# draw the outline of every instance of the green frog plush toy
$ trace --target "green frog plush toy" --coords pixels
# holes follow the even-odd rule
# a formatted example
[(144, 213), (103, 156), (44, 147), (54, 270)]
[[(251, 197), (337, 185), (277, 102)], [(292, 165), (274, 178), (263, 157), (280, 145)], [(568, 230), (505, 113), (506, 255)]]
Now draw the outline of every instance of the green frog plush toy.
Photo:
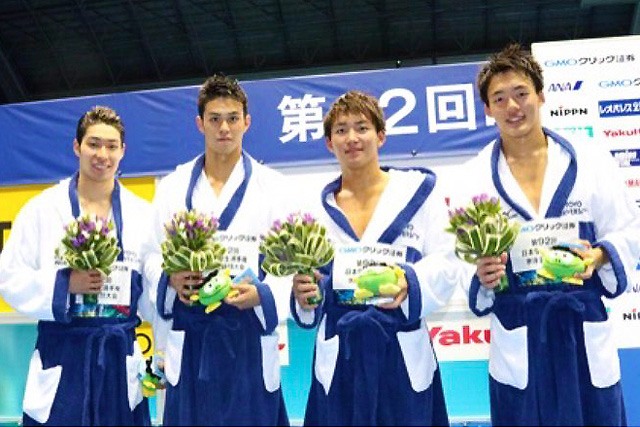
[(190, 297), (191, 301), (199, 301), (201, 304), (206, 306), (205, 312), (210, 313), (221, 305), (222, 300), (229, 295), (233, 296), (239, 292), (231, 289), (232, 281), (229, 269), (220, 269), (216, 274), (205, 279), (204, 285), (199, 289), (198, 293), (193, 295)]
[(553, 246), (549, 249), (539, 249), (542, 259), (542, 268), (537, 271), (538, 275), (552, 282), (562, 282), (577, 285), (583, 285), (583, 280), (572, 276), (576, 273), (582, 273), (594, 261), (590, 259), (583, 259), (575, 249), (583, 246), (563, 243)]
[(382, 296), (392, 297), (396, 295), (401, 289), (398, 283), (400, 279), (406, 277), (401, 267), (395, 266), (374, 266), (369, 268), (353, 279), (357, 286), (354, 296), (357, 301), (362, 301), (368, 298)]

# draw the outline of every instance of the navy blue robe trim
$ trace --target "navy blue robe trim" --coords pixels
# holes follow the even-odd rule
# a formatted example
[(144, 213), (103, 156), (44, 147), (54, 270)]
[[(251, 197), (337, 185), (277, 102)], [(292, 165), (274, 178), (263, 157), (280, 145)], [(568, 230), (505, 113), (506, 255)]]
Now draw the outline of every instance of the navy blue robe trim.
[(488, 308), (482, 310), (478, 309), (478, 295), (482, 286), (480, 281), (476, 274), (474, 274), (471, 282), (469, 294), (469, 307), (472, 312), (478, 316), (483, 316), (487, 315), (493, 311), (493, 306), (489, 306)]
[[(309, 324), (301, 321), (297, 312), (296, 305), (296, 300), (292, 291), (290, 295), (290, 312), (293, 318), (297, 325), (304, 329), (312, 329), (316, 327), (319, 323), (322, 316), (323, 308), (324, 305), (328, 298), (323, 298), (319, 305), (314, 309), (314, 315), (313, 322)], [(330, 274), (326, 275), (326, 273), (318, 284), (318, 285), (323, 295), (328, 296), (327, 291), (328, 293), (326, 284), (330, 279)], [(332, 261), (331, 263), (327, 265), (332, 265)]]
[(623, 294), (628, 285), (628, 281), (624, 266), (617, 250), (611, 242), (604, 240), (597, 243), (594, 247), (601, 247), (606, 250), (617, 281), (616, 289), (613, 293), (606, 289), (606, 287), (602, 286), (602, 293), (609, 298), (613, 298)]
[(262, 308), (265, 322), (264, 333), (268, 335), (274, 331), (278, 324), (278, 319), (274, 296), (273, 295), (268, 285), (262, 283), (255, 285), (260, 298), (260, 304)]
[[(225, 209), (223, 211), (219, 218), (219, 229), (223, 231), (227, 230), (238, 210), (242, 202), (252, 174), (252, 168), (251, 161), (248, 155), (243, 150), (242, 157), (244, 172), (244, 177), (241, 183), (234, 193)], [(193, 209), (193, 193), (197, 182), (203, 170), (205, 162), (205, 156), (203, 153), (195, 162), (192, 171), (185, 200), (185, 203), (188, 210)]]
[[(577, 175), (577, 163), (575, 151), (570, 143), (566, 139), (555, 133), (543, 127), (544, 134), (549, 136), (563, 147), (570, 155), (571, 159), (568, 167), (553, 197), (546, 214), (544, 218), (561, 217), (563, 208), (574, 186)], [(498, 162), (502, 141), (500, 137), (495, 141), (491, 155), (491, 170), (493, 183), (498, 193), (505, 201), (505, 202), (527, 221), (533, 219), (526, 210), (516, 203), (511, 198), (505, 190), (500, 180), (498, 172)]]
[[(427, 175), (405, 207), (399, 213), (389, 226), (381, 235), (377, 241), (380, 243), (392, 244), (397, 238), (419, 209), (423, 204), (435, 186), (436, 176), (432, 171), (422, 168), (411, 168), (417, 170)], [(341, 187), (342, 175), (335, 180), (325, 186), (321, 193), (322, 205), (328, 214), (336, 224), (356, 242), (360, 241), (346, 218), (339, 209), (332, 206), (326, 201), (329, 194), (335, 194)], [(390, 168), (384, 166), (381, 170), (388, 171)]]
[(594, 244), (596, 239), (595, 234), (595, 226), (593, 222), (584, 222), (580, 221), (578, 225), (579, 225), (579, 234), (580, 238), (588, 241), (592, 244)]
[(173, 311), (167, 312), (166, 307), (166, 298), (167, 290), (169, 285), (170, 277), (163, 271), (160, 278), (158, 283), (157, 298), (158, 314), (165, 320), (169, 320), (173, 318)]
[[(111, 196), (111, 203), (116, 231), (118, 245), (120, 249), (120, 252), (117, 257), (117, 261), (124, 261), (124, 251), (122, 239), (123, 231), (123, 227), (122, 212), (120, 196), (120, 185), (118, 180), (114, 180), (114, 187)], [(79, 172), (76, 172), (72, 177), (69, 184), (69, 196), (73, 218), (79, 218), (81, 211), (77, 191), (77, 187), (79, 176)]]
[(69, 315), (68, 305), (69, 299), (69, 285), (71, 272), (71, 268), (64, 268), (57, 271), (54, 285), (54, 289), (52, 305), (52, 311), (55, 320), (62, 323), (68, 323), (72, 320), (72, 316)]
[(420, 318), (422, 304), (421, 297), (422, 299), (420, 284), (414, 269), (410, 264), (400, 264), (400, 267), (404, 269), (407, 283), (407, 295), (409, 308), (408, 311), (407, 323), (411, 324), (418, 321)]

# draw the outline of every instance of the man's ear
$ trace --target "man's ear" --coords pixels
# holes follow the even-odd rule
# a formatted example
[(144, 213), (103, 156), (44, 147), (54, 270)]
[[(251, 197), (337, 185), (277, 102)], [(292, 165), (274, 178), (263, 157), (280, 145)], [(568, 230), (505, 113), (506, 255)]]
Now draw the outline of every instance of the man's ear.
[(79, 157), (80, 157), (80, 145), (77, 140), (78, 139), (74, 139), (73, 145), (73, 149), (76, 156)]
[(484, 106), (484, 111), (486, 116), (493, 118), (493, 116), (489, 108), (485, 103)]
[(245, 116), (244, 120), (245, 122), (245, 130), (246, 132), (249, 128), (251, 124), (251, 115), (247, 113)]
[(334, 152), (333, 145), (332, 141), (331, 141), (330, 137), (326, 137), (325, 140), (326, 145), (329, 151), (333, 153)]
[(196, 115), (196, 125), (199, 131), (204, 134), (204, 123), (202, 118), (200, 115)]
[(379, 142), (378, 143), (378, 148), (380, 148), (385, 144), (386, 140), (386, 135), (385, 131), (379, 131), (377, 134)]

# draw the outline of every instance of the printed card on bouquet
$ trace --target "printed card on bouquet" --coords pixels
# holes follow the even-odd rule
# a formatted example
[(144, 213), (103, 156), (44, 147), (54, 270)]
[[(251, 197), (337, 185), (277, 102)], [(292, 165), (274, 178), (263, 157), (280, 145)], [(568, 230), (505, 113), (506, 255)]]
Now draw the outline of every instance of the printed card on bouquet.
[(333, 269), (333, 289), (338, 303), (345, 304), (376, 304), (393, 301), (393, 297), (375, 297), (360, 301), (354, 296), (358, 287), (356, 279), (359, 275), (369, 268), (382, 265), (391, 266), (406, 262), (406, 247), (376, 243), (374, 244), (362, 244), (340, 245), (336, 247)]
[(131, 301), (131, 275), (132, 273), (130, 267), (121, 263), (116, 263), (113, 268), (113, 270), (105, 280), (101, 292), (98, 296), (98, 304), (108, 305), (129, 306)]
[(515, 274), (538, 269), (542, 267), (542, 259), (538, 249), (543, 248), (548, 248), (559, 243), (566, 242), (576, 242), (579, 238), (579, 227), (577, 222), (559, 218), (546, 219), (526, 222), (521, 225), (520, 232), (513, 245), (510, 252), (510, 257)]
[(232, 277), (242, 274), (245, 270), (250, 269), (259, 270), (259, 238), (257, 235), (245, 234), (236, 234), (219, 230), (216, 235), (216, 239), (220, 244), (226, 248), (226, 252), (222, 257), (222, 268), (228, 268)]

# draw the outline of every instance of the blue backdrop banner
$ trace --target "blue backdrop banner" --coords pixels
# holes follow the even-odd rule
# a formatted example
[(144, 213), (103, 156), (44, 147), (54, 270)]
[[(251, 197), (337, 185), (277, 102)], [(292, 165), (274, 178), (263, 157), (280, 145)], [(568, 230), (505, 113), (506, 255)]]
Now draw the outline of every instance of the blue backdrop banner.
[[(252, 125), (245, 137), (245, 148), (254, 157), (274, 166), (305, 162), (321, 163), (331, 161), (332, 156), (325, 147), (321, 119), (336, 98), (350, 89), (359, 89), (378, 97), (386, 113), (388, 140), (381, 154), (390, 157), (470, 155), (476, 152), (497, 135), (494, 126), (488, 126), (483, 107), (474, 83), (480, 63), (405, 68), (241, 82), (248, 95)], [(173, 88), (65, 99), (0, 106), (0, 144), (4, 153), (0, 158), (0, 187), (18, 184), (53, 182), (71, 174), (78, 166), (72, 148), (77, 122), (83, 113), (95, 105), (106, 105), (116, 109), (125, 122), (127, 153), (121, 165), (123, 176), (157, 175), (165, 173), (203, 151), (203, 138), (196, 128), (198, 86)]]

